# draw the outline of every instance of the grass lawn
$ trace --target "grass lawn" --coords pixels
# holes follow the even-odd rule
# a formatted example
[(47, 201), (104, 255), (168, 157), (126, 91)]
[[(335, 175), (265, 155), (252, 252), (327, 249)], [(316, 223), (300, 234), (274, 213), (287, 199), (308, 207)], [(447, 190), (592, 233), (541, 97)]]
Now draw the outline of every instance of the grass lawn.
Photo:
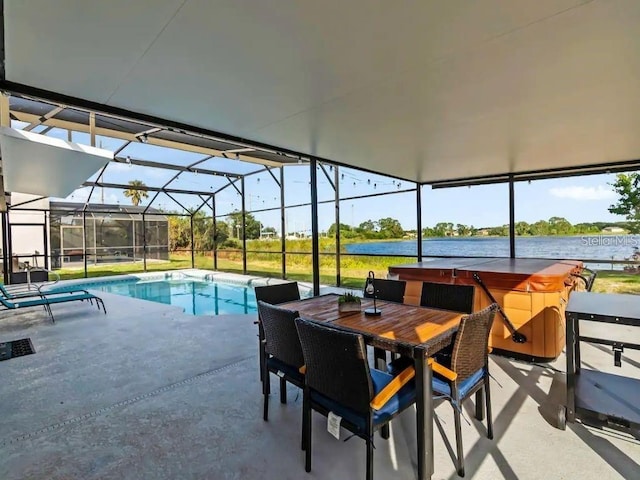
[[(341, 286), (357, 288), (362, 287), (369, 270), (373, 270), (377, 276), (384, 277), (389, 265), (406, 263), (412, 260), (401, 257), (346, 257), (342, 258), (341, 271)], [(632, 274), (619, 271), (603, 270), (598, 273), (593, 289), (594, 292), (640, 294), (640, 274)], [(281, 278), (281, 260), (263, 259), (258, 255), (249, 255), (247, 263), (247, 273), (250, 275)], [(298, 256), (290, 254), (287, 258), (287, 278), (291, 280), (312, 282), (310, 255)], [(90, 278), (131, 273), (143, 273), (143, 266), (140, 262), (108, 265), (89, 266), (87, 274)], [(161, 271), (191, 268), (191, 255), (172, 254), (169, 261), (157, 262), (147, 262), (147, 271)], [(322, 256), (321, 262), (320, 282), (331, 286), (336, 284), (335, 261), (334, 257)], [(242, 274), (242, 258), (238, 255), (218, 259), (218, 270)], [(195, 268), (213, 270), (213, 261), (211, 256), (197, 254), (195, 258)], [(83, 269), (63, 269), (57, 271), (62, 280), (84, 278)]]
[[(349, 287), (362, 287), (369, 270), (373, 270), (377, 276), (385, 277), (388, 265), (406, 263), (408, 259), (401, 257), (349, 258), (345, 257), (342, 262), (341, 269), (341, 285)], [(249, 255), (247, 262), (247, 273), (251, 275), (281, 278), (281, 260), (263, 259), (258, 255)], [(88, 266), (88, 277), (91, 278), (114, 275), (122, 275), (130, 273), (140, 273), (144, 271), (142, 262)], [(287, 260), (287, 278), (291, 280), (312, 282), (312, 275), (310, 261), (310, 256), (288, 255)], [(164, 271), (191, 268), (191, 256), (182, 254), (171, 254), (169, 261), (147, 261), (147, 271)], [(320, 282), (331, 285), (336, 284), (335, 258), (322, 256)], [(218, 270), (242, 274), (242, 258), (238, 255), (218, 259)], [(84, 278), (84, 272), (82, 268), (56, 270), (62, 280)], [(212, 257), (199, 254), (195, 256), (195, 268), (214, 270)]]
[(627, 273), (619, 271), (601, 270), (598, 274), (592, 290), (595, 292), (606, 293), (619, 293), (640, 294), (640, 274)]

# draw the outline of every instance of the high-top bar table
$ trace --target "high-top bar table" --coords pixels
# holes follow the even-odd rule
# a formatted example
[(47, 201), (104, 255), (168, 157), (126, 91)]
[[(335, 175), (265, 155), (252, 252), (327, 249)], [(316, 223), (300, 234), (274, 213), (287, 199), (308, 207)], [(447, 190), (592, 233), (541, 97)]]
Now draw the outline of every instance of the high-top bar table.
[(364, 309), (374, 306), (372, 300), (362, 298), (362, 311), (340, 312), (338, 305), (338, 295), (330, 294), (292, 302), (280, 305), (286, 308), (298, 311), (301, 317), (318, 321), (331, 323), (335, 327), (362, 334), (367, 344), (393, 352), (412, 356), (415, 360), (416, 378), (416, 421), (418, 456), (418, 480), (430, 479), (434, 472), (433, 453), (433, 431), (432, 372), (430, 364), (427, 359), (450, 344), (453, 336), (458, 329), (462, 315), (457, 313), (419, 307), (411, 305), (377, 301), (377, 306), (382, 312), (380, 316), (365, 316)]
[[(624, 349), (640, 350), (640, 296), (624, 294), (607, 294), (584, 292), (575, 292), (567, 305), (567, 345), (566, 349), (567, 371), (567, 402), (566, 411), (560, 410), (558, 419), (559, 427), (564, 429), (566, 421), (573, 423), (577, 418), (586, 421), (606, 421), (612, 426), (624, 429), (640, 430), (640, 379), (627, 377), (581, 367), (580, 342), (612, 346), (615, 365), (620, 366)], [(584, 321), (598, 322), (635, 327), (637, 334), (614, 340), (585, 336), (580, 333), (580, 323)], [(609, 332), (614, 335), (616, 326)]]

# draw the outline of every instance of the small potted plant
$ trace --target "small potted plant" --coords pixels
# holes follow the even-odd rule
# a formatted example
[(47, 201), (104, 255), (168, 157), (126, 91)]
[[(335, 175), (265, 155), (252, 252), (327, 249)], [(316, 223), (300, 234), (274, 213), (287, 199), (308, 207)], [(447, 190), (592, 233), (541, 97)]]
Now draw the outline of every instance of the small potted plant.
[(346, 293), (339, 296), (338, 300), (339, 312), (344, 312), (361, 311), (361, 299), (356, 295), (350, 293)]

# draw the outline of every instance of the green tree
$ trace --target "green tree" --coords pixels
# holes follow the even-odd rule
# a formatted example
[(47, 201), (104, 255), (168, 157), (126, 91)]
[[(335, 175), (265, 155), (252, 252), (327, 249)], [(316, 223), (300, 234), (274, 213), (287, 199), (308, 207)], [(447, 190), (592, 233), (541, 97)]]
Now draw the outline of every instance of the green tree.
[(358, 230), (365, 232), (372, 232), (375, 230), (376, 226), (375, 222), (371, 220), (366, 220), (368, 221), (363, 222), (359, 225)]
[(549, 233), (552, 235), (571, 235), (573, 232), (573, 227), (571, 223), (562, 217), (554, 217), (549, 218)]
[(544, 220), (540, 220), (529, 226), (531, 235), (538, 236), (544, 236), (548, 235), (550, 230), (548, 222)]
[(491, 236), (508, 236), (509, 234), (509, 225), (504, 225), (500, 226), (490, 227), (488, 230), (488, 234)]
[(169, 232), (169, 247), (171, 251), (173, 251), (190, 248), (191, 244), (190, 222), (189, 217), (177, 216), (168, 216)]
[(529, 235), (530, 233), (530, 226), (527, 222), (521, 221), (520, 222), (516, 222), (515, 227), (515, 232), (517, 236), (522, 236)]
[(434, 227), (434, 232), (435, 236), (439, 237), (452, 236), (453, 234), (453, 223), (447, 222), (438, 222)]
[(457, 224), (456, 226), (456, 230), (459, 236), (470, 236), (472, 231), (472, 226), (471, 228), (466, 225), (462, 224)]
[(404, 230), (398, 220), (388, 217), (379, 220), (378, 223), (381, 235), (385, 238), (402, 238), (404, 234)]
[(123, 195), (131, 200), (131, 201), (134, 206), (138, 206), (142, 200), (148, 198), (148, 194), (146, 190), (140, 189), (146, 187), (145, 183), (140, 180), (131, 180), (128, 182), (129, 188), (123, 192)]
[[(351, 226), (346, 224), (340, 223), (339, 229), (340, 227), (341, 236), (345, 232), (352, 232), (352, 228)], [(336, 225), (335, 223), (331, 225), (327, 231), (328, 236), (335, 236), (336, 232)]]
[[(260, 235), (260, 222), (256, 220), (254, 216), (249, 213), (245, 213), (246, 233), (246, 239), (257, 239)], [(242, 212), (237, 210), (229, 214), (229, 222), (234, 236), (239, 239), (242, 239)]]
[(640, 229), (640, 173), (635, 172), (628, 174), (617, 174), (614, 182), (610, 184), (619, 198), (617, 202), (608, 208), (608, 212), (618, 215), (624, 215), (631, 223), (629, 230), (633, 233), (637, 233)]

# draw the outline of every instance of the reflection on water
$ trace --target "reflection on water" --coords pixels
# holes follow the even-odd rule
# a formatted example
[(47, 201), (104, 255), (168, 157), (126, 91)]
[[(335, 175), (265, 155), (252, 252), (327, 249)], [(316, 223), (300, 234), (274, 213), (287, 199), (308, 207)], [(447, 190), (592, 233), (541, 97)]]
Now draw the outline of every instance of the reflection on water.
[(252, 288), (238, 285), (233, 285), (202, 281), (187, 280), (138, 281), (132, 280), (115, 283), (88, 286), (88, 288), (179, 307), (183, 308), (186, 313), (194, 315), (242, 314), (257, 312), (255, 296)]

